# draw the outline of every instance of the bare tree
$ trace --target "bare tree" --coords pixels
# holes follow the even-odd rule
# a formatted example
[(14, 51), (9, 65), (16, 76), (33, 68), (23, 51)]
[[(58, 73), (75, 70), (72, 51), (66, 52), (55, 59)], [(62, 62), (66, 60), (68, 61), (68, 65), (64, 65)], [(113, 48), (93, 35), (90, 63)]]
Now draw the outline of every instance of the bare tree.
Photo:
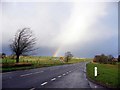
[(31, 32), (30, 28), (24, 28), (22, 29), (17, 31), (17, 32), (13, 41), (10, 45), (10, 47), (12, 51), (16, 56), (16, 63), (20, 62), (19, 61), (19, 56), (22, 55), (26, 54), (36, 49), (33, 48), (36, 42), (36, 40), (34, 36), (33, 35), (32, 30)]

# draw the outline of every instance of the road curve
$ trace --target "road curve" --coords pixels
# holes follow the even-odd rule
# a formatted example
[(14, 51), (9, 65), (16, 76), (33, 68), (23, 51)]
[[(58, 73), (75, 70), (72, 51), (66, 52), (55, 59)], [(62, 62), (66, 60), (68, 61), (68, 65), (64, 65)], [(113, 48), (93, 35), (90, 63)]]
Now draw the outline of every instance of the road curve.
[(66, 65), (62, 65), (58, 66), (48, 67), (33, 69), (28, 70), (16, 71), (4, 73), (2, 75), (2, 86), (3, 90), (5, 88), (27, 88), (33, 90), (37, 88), (90, 88), (90, 86), (89, 82), (86, 78), (85, 72), (84, 71), (86, 62), (81, 62), (81, 63)]

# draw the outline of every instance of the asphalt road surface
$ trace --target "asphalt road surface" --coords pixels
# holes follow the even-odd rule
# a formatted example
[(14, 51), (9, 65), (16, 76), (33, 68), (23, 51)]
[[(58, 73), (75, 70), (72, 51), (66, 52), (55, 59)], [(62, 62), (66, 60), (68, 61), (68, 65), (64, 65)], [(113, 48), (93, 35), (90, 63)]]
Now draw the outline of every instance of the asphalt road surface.
[(63, 65), (50, 67), (41, 68), (26, 70), (16, 71), (4, 73), (2, 75), (2, 88), (27, 88), (33, 90), (37, 88), (91, 88), (91, 85), (93, 89), (94, 88), (98, 87), (100, 86), (94, 85), (88, 81), (86, 77), (85, 68), (86, 62), (82, 62), (80, 63), (67, 65)]

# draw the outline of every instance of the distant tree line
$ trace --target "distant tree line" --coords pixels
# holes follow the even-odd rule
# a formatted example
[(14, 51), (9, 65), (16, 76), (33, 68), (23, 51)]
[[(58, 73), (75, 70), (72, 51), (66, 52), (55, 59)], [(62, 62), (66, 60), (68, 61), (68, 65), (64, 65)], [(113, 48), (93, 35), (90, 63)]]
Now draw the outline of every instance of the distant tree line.
[(114, 64), (119, 61), (120, 61), (120, 56), (119, 54), (118, 58), (115, 58), (111, 55), (107, 55), (109, 56), (102, 54), (101, 55), (97, 55), (94, 57), (93, 62), (103, 63), (104, 64), (109, 64), (107, 63), (112, 64)]

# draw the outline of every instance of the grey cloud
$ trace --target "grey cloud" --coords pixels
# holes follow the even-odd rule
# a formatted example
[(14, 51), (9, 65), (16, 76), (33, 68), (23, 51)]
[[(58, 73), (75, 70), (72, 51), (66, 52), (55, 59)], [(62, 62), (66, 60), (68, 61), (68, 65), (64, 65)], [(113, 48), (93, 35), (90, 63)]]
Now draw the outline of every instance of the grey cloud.
[(86, 4), (86, 3), (81, 4), (77, 3), (54, 2), (48, 3), (50, 2), (44, 3), (46, 2), (32, 3), (33, 2), (14, 3), (10, 2), (12, 3), (3, 3), (3, 9), (2, 16), (3, 20), (2, 24), (3, 26), (2, 33), (2, 37), (3, 39), (2, 44), (4, 45), (3, 49), (4, 53), (9, 51), (8, 46), (10, 43), (12, 38), (14, 38), (14, 35), (18, 29), (20, 29), (24, 27), (30, 27), (35, 35), (37, 39), (37, 47), (39, 47), (39, 50), (37, 51), (37, 55), (42, 55), (46, 56), (48, 55), (52, 55), (57, 51), (59, 52), (55, 54), (59, 56), (63, 55), (67, 51), (72, 51), (75, 56), (82, 57), (91, 57), (95, 54), (97, 53), (101, 53), (112, 54), (117, 53), (117, 43), (118, 43), (117, 39), (118, 35), (117, 20), (117, 3), (90, 3)]

